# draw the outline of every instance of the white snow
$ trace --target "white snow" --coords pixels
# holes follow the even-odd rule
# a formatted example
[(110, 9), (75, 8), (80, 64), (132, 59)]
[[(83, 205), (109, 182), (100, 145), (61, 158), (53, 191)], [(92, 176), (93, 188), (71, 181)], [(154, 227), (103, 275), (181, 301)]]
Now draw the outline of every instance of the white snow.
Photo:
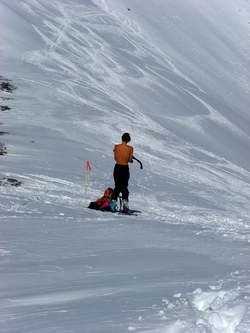
[[(12, 92), (0, 91), (1, 105), (11, 108), (1, 112), (0, 147), (8, 153), (1, 156), (0, 194), (1, 220), (1, 278), (0, 333), (44, 332), (111, 333), (134, 332), (169, 333), (246, 333), (250, 330), (249, 238), (249, 127), (249, 32), (250, 28), (249, 1), (241, 0), (166, 1), (156, 0), (0, 0), (0, 34), (1, 82), (9, 82), (18, 88)], [(108, 186), (113, 186), (113, 148), (125, 131), (131, 134), (135, 157), (143, 162), (143, 171), (136, 161), (130, 166), (130, 208), (139, 212), (137, 216), (126, 216), (87, 210), (88, 203), (100, 197)], [(85, 173), (87, 160), (91, 167), (85, 199)], [(11, 179), (20, 181), (22, 186), (11, 186)]]

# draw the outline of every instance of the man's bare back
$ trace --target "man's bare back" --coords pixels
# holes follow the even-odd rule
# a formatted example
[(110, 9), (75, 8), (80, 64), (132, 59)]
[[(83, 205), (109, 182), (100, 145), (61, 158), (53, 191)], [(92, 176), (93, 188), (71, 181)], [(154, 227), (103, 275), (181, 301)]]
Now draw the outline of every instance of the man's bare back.
[(132, 161), (133, 151), (133, 147), (128, 145), (127, 144), (127, 143), (123, 141), (122, 144), (116, 145), (114, 149), (114, 159), (116, 160), (117, 164), (124, 165), (128, 165), (128, 163)]

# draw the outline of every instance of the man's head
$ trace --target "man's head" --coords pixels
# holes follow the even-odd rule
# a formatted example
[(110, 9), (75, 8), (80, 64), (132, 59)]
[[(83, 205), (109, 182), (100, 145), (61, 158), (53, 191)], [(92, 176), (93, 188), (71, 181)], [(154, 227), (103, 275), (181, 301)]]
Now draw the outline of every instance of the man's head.
[(126, 143), (130, 142), (131, 139), (129, 133), (124, 133), (122, 136), (122, 141), (126, 142)]

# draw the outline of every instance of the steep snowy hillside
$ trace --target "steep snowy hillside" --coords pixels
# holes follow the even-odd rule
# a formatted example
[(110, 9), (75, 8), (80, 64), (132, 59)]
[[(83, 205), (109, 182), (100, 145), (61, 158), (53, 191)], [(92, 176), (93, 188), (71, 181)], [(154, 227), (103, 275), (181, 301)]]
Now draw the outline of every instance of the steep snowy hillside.
[[(1, 332), (124, 332), (131, 330), (142, 332), (247, 332), (249, 325), (248, 269), (247, 258), (249, 247), (249, 127), (249, 32), (250, 28), (249, 1), (237, 0), (170, 1), (150, 0), (0, 0), (1, 116), (0, 135), (1, 173), (0, 177), (2, 230), (0, 253), (2, 260)], [(106, 187), (113, 186), (113, 147), (124, 132), (130, 132), (135, 156), (143, 162), (143, 171), (135, 161), (130, 167), (130, 208), (141, 213), (130, 217), (86, 210), (88, 202), (101, 196)], [(88, 160), (91, 168), (85, 197), (85, 167)]]

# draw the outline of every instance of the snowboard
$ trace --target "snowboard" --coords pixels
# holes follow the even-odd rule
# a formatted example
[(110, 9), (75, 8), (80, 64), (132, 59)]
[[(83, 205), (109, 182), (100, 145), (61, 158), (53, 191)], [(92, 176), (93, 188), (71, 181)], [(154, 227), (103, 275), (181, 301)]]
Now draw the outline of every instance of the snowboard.
[(128, 211), (130, 212), (125, 212), (122, 210), (115, 212), (117, 214), (131, 216), (137, 216), (140, 211), (132, 210)]

